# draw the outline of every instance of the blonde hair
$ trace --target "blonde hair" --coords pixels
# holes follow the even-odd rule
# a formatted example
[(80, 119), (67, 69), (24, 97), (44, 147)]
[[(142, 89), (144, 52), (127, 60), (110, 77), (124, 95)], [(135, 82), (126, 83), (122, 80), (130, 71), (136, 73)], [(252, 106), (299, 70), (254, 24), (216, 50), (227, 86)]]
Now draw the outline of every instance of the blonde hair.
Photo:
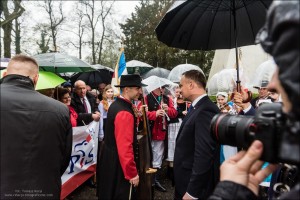
[(113, 89), (111, 85), (110, 84), (108, 85), (104, 88), (103, 96), (102, 94), (103, 100), (100, 102), (102, 102), (104, 110), (107, 112), (109, 107), (108, 101), (106, 93), (107, 90), (112, 89)]

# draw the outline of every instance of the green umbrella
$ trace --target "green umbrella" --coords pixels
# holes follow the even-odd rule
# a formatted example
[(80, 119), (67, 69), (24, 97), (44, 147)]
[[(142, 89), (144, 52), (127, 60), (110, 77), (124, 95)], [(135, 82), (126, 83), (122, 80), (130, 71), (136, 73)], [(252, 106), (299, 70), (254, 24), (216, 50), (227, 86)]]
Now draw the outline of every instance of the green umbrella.
[[(38, 90), (53, 88), (54, 88), (64, 82), (65, 82), (65, 80), (57, 75), (51, 72), (41, 71), (39, 71), (39, 78), (35, 89)], [(5, 69), (3, 70), (1, 70), (0, 76), (1, 78), (3, 77), (3, 73), (7, 70)]]
[(87, 63), (73, 56), (67, 55), (69, 54), (59, 53), (45, 53), (43, 54), (39, 54), (32, 57), (37, 61), (41, 72), (42, 71), (48, 71), (56, 73), (75, 72), (79, 72), (94, 71), (94, 69)]
[(67, 80), (65, 80), (57, 75), (51, 72), (41, 71), (39, 73), (39, 78), (35, 89), (38, 90), (53, 88), (54, 88), (59, 85), (66, 81)]

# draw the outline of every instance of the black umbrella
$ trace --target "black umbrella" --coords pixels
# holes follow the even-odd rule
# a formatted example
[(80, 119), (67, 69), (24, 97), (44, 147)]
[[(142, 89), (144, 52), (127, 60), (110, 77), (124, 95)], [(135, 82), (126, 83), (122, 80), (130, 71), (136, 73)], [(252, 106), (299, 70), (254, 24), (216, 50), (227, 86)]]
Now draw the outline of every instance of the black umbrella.
[(153, 69), (152, 69), (144, 74), (142, 75), (141, 75), (144, 79), (149, 77), (152, 76), (157, 76), (163, 78), (167, 78), (170, 73), (170, 70), (165, 69), (163, 68), (157, 67)]
[(73, 85), (77, 80), (81, 80), (84, 81), (87, 85), (91, 86), (91, 88), (95, 89), (98, 87), (99, 83), (103, 83), (110, 84), (111, 82), (112, 76), (109, 70), (102, 70), (101, 72), (97, 71), (85, 72), (81, 72), (76, 74), (70, 78), (70, 79)]
[(155, 30), (157, 35), (158, 40), (168, 45), (169, 46), (189, 50), (204, 50), (227, 49), (236, 48), (237, 77), (237, 84), (240, 85), (239, 74), (239, 68), (237, 47), (254, 44), (256, 35), (265, 22), (266, 12), (272, 1), (270, 0), (188, 0), (184, 1), (176, 1), (163, 18)]

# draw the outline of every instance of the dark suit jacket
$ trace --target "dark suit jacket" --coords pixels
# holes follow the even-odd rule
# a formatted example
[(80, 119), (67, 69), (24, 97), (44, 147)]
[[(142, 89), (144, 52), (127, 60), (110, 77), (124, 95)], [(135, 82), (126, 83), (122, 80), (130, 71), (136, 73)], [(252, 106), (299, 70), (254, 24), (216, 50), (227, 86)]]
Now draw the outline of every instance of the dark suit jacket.
[(176, 145), (174, 159), (175, 196), (175, 198), (182, 199), (183, 195), (187, 192), (192, 196), (201, 199), (205, 199), (212, 193), (215, 186), (219, 179), (220, 153), (220, 147), (210, 134), (210, 124), (212, 119), (219, 111), (218, 107), (206, 96), (205, 96), (196, 104), (194, 109), (187, 114), (183, 121), (176, 139)]
[(251, 106), (250, 110), (245, 113), (246, 112), (242, 111), (239, 113), (240, 115), (253, 116), (255, 115), (255, 110), (253, 106), (251, 104)]
[[(93, 121), (92, 114), (93, 113), (96, 111), (98, 111), (98, 107), (97, 106), (95, 97), (87, 92), (86, 96), (90, 104), (92, 113), (86, 113), (84, 106), (79, 96), (75, 93), (73, 93), (72, 97), (71, 106), (74, 108), (78, 115), (77, 122), (77, 126), (83, 126), (85, 122), (86, 125)], [(84, 122), (84, 123), (82, 122), (83, 120)]]

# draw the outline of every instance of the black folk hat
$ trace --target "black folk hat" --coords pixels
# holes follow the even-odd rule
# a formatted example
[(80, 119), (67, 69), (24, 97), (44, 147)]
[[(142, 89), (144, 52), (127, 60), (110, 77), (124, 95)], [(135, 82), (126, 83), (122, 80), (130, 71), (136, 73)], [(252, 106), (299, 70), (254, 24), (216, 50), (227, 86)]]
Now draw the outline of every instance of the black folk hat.
[(269, 83), (269, 81), (267, 80), (262, 80), (260, 86), (254, 86), (254, 88), (258, 89), (263, 88), (267, 88), (267, 86)]
[(140, 76), (136, 74), (131, 74), (127, 75), (122, 75), (121, 78), (120, 85), (115, 85), (115, 87), (139, 87), (148, 86), (146, 85), (141, 82), (142, 80)]

